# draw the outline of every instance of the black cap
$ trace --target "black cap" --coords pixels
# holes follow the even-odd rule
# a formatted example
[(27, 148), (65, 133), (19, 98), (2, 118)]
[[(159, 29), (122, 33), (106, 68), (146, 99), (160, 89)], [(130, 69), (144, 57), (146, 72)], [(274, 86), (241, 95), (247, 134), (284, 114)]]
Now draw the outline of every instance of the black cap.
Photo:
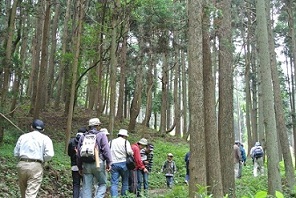
[(32, 127), (35, 129), (39, 130), (43, 130), (44, 128), (44, 124), (42, 120), (36, 119), (35, 119), (32, 124)]
[(87, 132), (87, 131), (86, 127), (82, 127), (78, 129), (78, 133), (83, 133)]

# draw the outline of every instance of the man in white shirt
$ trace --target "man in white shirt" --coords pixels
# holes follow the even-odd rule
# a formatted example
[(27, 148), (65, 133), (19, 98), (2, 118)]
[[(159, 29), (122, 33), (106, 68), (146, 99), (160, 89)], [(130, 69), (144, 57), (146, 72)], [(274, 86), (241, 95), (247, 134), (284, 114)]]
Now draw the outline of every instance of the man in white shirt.
[(17, 169), (19, 180), (19, 185), (21, 193), (21, 198), (36, 198), (42, 181), (43, 175), (43, 165), (42, 167), (43, 162), (49, 161), (54, 155), (52, 140), (47, 136), (41, 133), (44, 131), (44, 124), (42, 120), (37, 119), (32, 122), (31, 129), (34, 131), (21, 135), (19, 138), (14, 149), (14, 156), (18, 158), (19, 162), (17, 165)]
[(120, 129), (117, 138), (110, 141), (110, 145), (112, 161), (111, 170), (111, 187), (110, 191), (111, 193), (111, 197), (118, 197), (118, 191), (119, 177), (121, 177), (122, 184), (121, 193), (122, 196), (126, 195), (126, 191), (128, 190), (128, 177), (129, 172), (126, 165), (126, 160), (127, 154), (133, 155), (133, 151), (132, 151), (130, 143), (127, 139), (128, 135), (128, 131), (124, 129)]

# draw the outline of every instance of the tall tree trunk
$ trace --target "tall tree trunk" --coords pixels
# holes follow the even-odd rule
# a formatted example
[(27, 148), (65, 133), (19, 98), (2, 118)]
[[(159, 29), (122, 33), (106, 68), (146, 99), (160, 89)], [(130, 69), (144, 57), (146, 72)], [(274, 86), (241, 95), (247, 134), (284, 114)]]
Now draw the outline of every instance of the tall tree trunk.
[(117, 119), (121, 122), (123, 122), (124, 117), (123, 113), (124, 101), (124, 93), (125, 95), (124, 89), (126, 88), (124, 88), (126, 77), (127, 58), (127, 43), (129, 27), (129, 23), (128, 19), (125, 23), (124, 27), (124, 31), (122, 48), (121, 59), (122, 59), (120, 67), (121, 67), (120, 76), (119, 95), (118, 99), (118, 103), (116, 119)]
[[(104, 31), (106, 14), (107, 6), (107, 2), (105, 1), (102, 6), (101, 23), (100, 34), (99, 32), (100, 42), (99, 40), (100, 45), (98, 51), (99, 61), (97, 71), (98, 80), (97, 91), (97, 117), (100, 117), (104, 110), (105, 104), (103, 89), (102, 89), (104, 85), (102, 80), (103, 78), (103, 71), (104, 67), (103, 63), (104, 63), (103, 57), (104, 59), (103, 53), (104, 47), (103, 43), (104, 39)], [(109, 132), (112, 133), (112, 131)]]
[[(68, 25), (70, 17), (70, 10), (71, 0), (67, 0), (67, 4), (64, 22), (64, 27), (62, 36), (63, 40), (62, 47), (62, 53), (61, 51), (62, 56), (64, 56), (66, 55), (68, 42), (69, 41), (68, 34)], [(57, 95), (55, 100), (54, 107), (55, 109), (59, 109), (60, 103), (62, 96), (62, 92), (65, 68), (65, 59), (64, 61), (65, 57), (63, 57), (62, 61), (61, 61), (58, 78), (57, 91)]]
[(180, 107), (180, 99), (179, 95), (180, 91), (179, 87), (180, 75), (180, 60), (179, 37), (179, 33), (180, 32), (176, 31), (174, 33), (174, 46), (175, 44), (174, 51), (174, 72), (172, 73), (173, 77), (174, 80), (172, 81), (174, 82), (173, 87), (174, 108), (172, 109), (174, 109), (175, 131), (175, 136), (180, 137), (181, 137), (181, 123), (180, 116), (181, 118)]
[(32, 61), (32, 69), (30, 75), (30, 82), (29, 93), (31, 97), (31, 104), (29, 114), (33, 115), (35, 111), (37, 93), (38, 93), (37, 89), (38, 85), (39, 73), (40, 62), (41, 42), (39, 38), (38, 37), (43, 34), (42, 33), (42, 26), (44, 21), (43, 10), (43, 6), (44, 2), (40, 0), (39, 0), (37, 4), (37, 18), (35, 19), (36, 29), (34, 37), (32, 43), (33, 48)]
[(74, 37), (74, 44), (75, 48), (74, 51), (75, 53), (74, 60), (72, 68), (72, 76), (70, 96), (70, 100), (67, 117), (67, 126), (66, 133), (65, 148), (65, 152), (67, 152), (68, 144), (69, 141), (71, 136), (71, 130), (73, 115), (75, 97), (75, 93), (77, 76), (77, 71), (79, 59), (80, 49), (81, 38), (83, 22), (84, 14), (85, 10), (84, 9), (84, 5), (86, 4), (86, 0), (79, 0), (79, 1), (76, 5), (76, 10), (77, 10), (76, 14), (75, 19), (77, 22), (77, 28), (75, 28)]
[[(149, 59), (147, 60), (150, 60), (148, 64), (147, 78), (146, 93), (146, 99), (147, 97), (146, 105), (145, 116), (143, 120), (142, 125), (149, 127), (149, 124), (152, 112), (152, 90), (154, 82), (153, 79), (153, 69), (155, 64), (152, 57), (152, 48), (150, 47), (149, 50), (148, 55)], [(149, 47), (150, 46), (151, 46), (152, 45), (150, 41)]]
[[(283, 0), (281, 1), (285, 4), (285, 8), (288, 15), (289, 38), (291, 39), (291, 43), (292, 57), (294, 68), (294, 83), (296, 80), (295, 70), (296, 68), (296, 38), (294, 24), (295, 24), (294, 19), (294, 14), (293, 9), (295, 9), (295, 7), (292, 0)], [(296, 145), (295, 147), (296, 139), (296, 121), (295, 117), (296, 112), (295, 111), (295, 106), (292, 110), (293, 129), (294, 145), (294, 153), (296, 153)], [(296, 158), (294, 156), (295, 160), (295, 164), (296, 162)], [(293, 89), (295, 89), (294, 86)], [(294, 100), (293, 103), (295, 102)], [(296, 165), (295, 168), (296, 170)], [(293, 96), (294, 98), (294, 95)]]
[(278, 163), (279, 163), (278, 152), (278, 141), (276, 129), (276, 125), (274, 105), (274, 96), (272, 90), (273, 90), (271, 82), (272, 81), (270, 63), (270, 55), (268, 41), (267, 25), (266, 16), (266, 12), (265, 1), (261, 0), (256, 2), (257, 30), (257, 40), (259, 53), (261, 77), (262, 81), (262, 94), (263, 100), (264, 118), (266, 133), (267, 150), (268, 162), (268, 194), (275, 196), (275, 190), (281, 191), (282, 190), (280, 173)]
[(20, 14), (21, 18), (19, 26), (19, 31), (21, 31), (22, 39), (20, 47), (20, 65), (16, 68), (15, 81), (13, 85), (13, 96), (10, 108), (10, 112), (9, 114), (12, 118), (14, 115), (18, 100), (21, 96), (19, 93), (21, 81), (23, 77), (22, 74), (22, 72), (25, 68), (25, 62), (27, 46), (28, 34), (28, 12), (26, 8), (22, 8), (21, 10), (20, 8)]
[(189, 128), (190, 134), (190, 148), (191, 154), (190, 158), (191, 160), (189, 166), (190, 175), (189, 188), (189, 197), (201, 197), (200, 195), (196, 195), (196, 193), (199, 189), (198, 184), (203, 187), (207, 185), (207, 180), (206, 173), (207, 175), (206, 162), (206, 153), (204, 113), (204, 93), (203, 66), (203, 59), (202, 32), (203, 0), (197, 0), (193, 1), (189, 0), (188, 3), (189, 25), (189, 43), (188, 47), (189, 55), (189, 78), (188, 85), (190, 88), (188, 92), (189, 98), (189, 102), (190, 124)]
[[(135, 132), (136, 120), (139, 114), (142, 100), (143, 77), (144, 76), (143, 73), (144, 73), (143, 68), (143, 63), (142, 61), (144, 57), (144, 43), (143, 36), (140, 36), (139, 41), (139, 49), (140, 47), (139, 57), (136, 59), (139, 60), (136, 64), (136, 71), (135, 88), (131, 105), (130, 110), (130, 120), (129, 124), (128, 129), (130, 132)], [(143, 27), (141, 25), (139, 28), (139, 35), (144, 35)]]
[(186, 70), (185, 57), (184, 50), (182, 50), (181, 55), (181, 70), (182, 77), (181, 75), (182, 81), (182, 99), (183, 107), (182, 111), (183, 123), (183, 131), (182, 129), (183, 137), (187, 139), (189, 134), (187, 128), (188, 130), (187, 117), (187, 85)]
[(112, 27), (112, 31), (111, 36), (112, 34), (111, 43), (111, 48), (110, 55), (111, 59), (110, 66), (110, 104), (109, 123), (109, 127), (108, 127), (110, 131), (113, 131), (115, 119), (115, 115), (116, 97), (116, 70), (117, 66), (116, 51), (117, 30), (118, 10), (119, 12), (120, 4), (120, 0), (116, 0), (115, 2), (114, 0), (113, 7), (112, 21), (111, 23)]
[(41, 63), (39, 71), (36, 98), (34, 110), (34, 114), (33, 116), (35, 119), (40, 117), (39, 116), (40, 110), (44, 108), (44, 96), (46, 88), (45, 88), (47, 83), (45, 82), (47, 70), (48, 56), (48, 43), (49, 27), (51, 2), (50, 0), (47, 0), (45, 6), (45, 15), (43, 25), (42, 38), (41, 57)]
[(234, 167), (229, 165), (233, 163), (233, 155), (229, 155), (233, 152), (234, 136), (234, 132), (233, 128), (234, 124), (233, 115), (233, 65), (232, 48), (231, 15), (231, 9), (230, 11), (231, 4), (231, 0), (221, 0), (218, 7), (223, 13), (220, 19), (221, 24), (218, 30), (219, 46), (219, 104), (218, 123), (219, 143), (221, 164), (222, 176), (222, 181), (224, 194), (227, 194), (231, 197), (235, 197)]
[[(9, 11), (9, 20), (7, 30), (7, 36), (5, 42), (5, 57), (3, 60), (3, 71), (1, 71), (1, 74), (4, 74), (3, 82), (2, 84), (0, 98), (1, 96), (1, 109), (3, 109), (4, 108), (6, 104), (7, 94), (9, 86), (9, 82), (11, 73), (12, 63), (12, 59), (11, 61), (12, 55), (13, 39), (13, 35), (15, 28), (15, 22), (17, 5), (22, 1), (18, 0), (13, 2), (12, 8), (7, 8)], [(0, 131), (0, 142), (2, 142), (1, 136), (2, 138), (3, 136), (1, 130)]]
[(57, 40), (57, 34), (58, 22), (60, 14), (60, 3), (56, 0), (53, 1), (53, 2), (55, 14), (53, 19), (51, 33), (51, 47), (49, 57), (48, 71), (47, 80), (48, 82), (47, 87), (47, 91), (46, 102), (49, 103), (51, 98), (52, 98), (54, 85), (54, 81), (55, 63), (56, 52)]
[(166, 133), (167, 121), (167, 102), (168, 96), (167, 98), (168, 92), (168, 55), (166, 51), (166, 49), (162, 54), (163, 63), (162, 68), (162, 79), (161, 83), (162, 87), (161, 104), (161, 108), (160, 117), (161, 115), (159, 130), (162, 135), (165, 131)]
[[(277, 130), (280, 144), (283, 155), (285, 168), (285, 173), (287, 181), (287, 182), (290, 192), (292, 192), (295, 184), (295, 179), (294, 170), (290, 149), (290, 147), (288, 135), (288, 130), (286, 126), (284, 114), (283, 110), (284, 108), (282, 102), (280, 83), (278, 72), (276, 64), (276, 56), (274, 42), (274, 36), (272, 28), (272, 26), (270, 18), (270, 14), (267, 14), (268, 37), (270, 53), (270, 60), (271, 74), (273, 82), (274, 98), (275, 107), (276, 129)], [(270, 0), (266, 0), (267, 11), (268, 10), (270, 10)]]
[(206, 150), (207, 182), (207, 186), (209, 186), (209, 190), (213, 195), (214, 198), (219, 198), (223, 197), (222, 174), (221, 175), (220, 153), (219, 149), (213, 149), (215, 148), (219, 148), (219, 140), (217, 128), (216, 110), (215, 103), (215, 88), (213, 71), (211, 59), (210, 41), (209, 30), (210, 25), (209, 6), (209, 0), (204, 0), (203, 17), (202, 35), (203, 39), (203, 67), (204, 89), (204, 102), (205, 124), (205, 132)]

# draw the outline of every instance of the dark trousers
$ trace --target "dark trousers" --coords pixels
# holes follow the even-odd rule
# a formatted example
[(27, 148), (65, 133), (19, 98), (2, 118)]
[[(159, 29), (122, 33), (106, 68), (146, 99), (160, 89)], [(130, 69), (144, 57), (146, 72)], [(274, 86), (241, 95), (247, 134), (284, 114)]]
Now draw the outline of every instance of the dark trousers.
[(129, 170), (129, 192), (132, 193), (136, 194), (137, 192), (137, 171), (135, 170)]
[(79, 198), (80, 192), (80, 188), (81, 176), (78, 171), (72, 171), (72, 176), (73, 192), (73, 198)]

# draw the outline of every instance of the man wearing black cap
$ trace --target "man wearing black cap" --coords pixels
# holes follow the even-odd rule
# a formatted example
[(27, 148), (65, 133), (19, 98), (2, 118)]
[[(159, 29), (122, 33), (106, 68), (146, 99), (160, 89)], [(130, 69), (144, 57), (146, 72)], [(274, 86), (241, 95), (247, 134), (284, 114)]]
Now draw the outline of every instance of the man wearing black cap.
[(77, 164), (77, 148), (80, 137), (86, 132), (87, 132), (87, 129), (84, 127), (80, 127), (82, 128), (78, 129), (78, 134), (77, 132), (76, 137), (70, 139), (68, 146), (68, 155), (70, 156), (71, 162), (72, 177), (73, 193), (73, 198), (79, 198), (80, 192), (80, 182), (82, 177), (81, 176), (79, 173), (79, 170)]
[(37, 119), (33, 121), (31, 126), (32, 132), (27, 133), (20, 136), (18, 140), (14, 149), (14, 156), (18, 158), (19, 162), (17, 165), (17, 169), (19, 180), (18, 180), (22, 198), (36, 198), (42, 181), (43, 175), (43, 165), (42, 167), (43, 162), (49, 161), (54, 155), (52, 140), (47, 136), (41, 133), (44, 131), (44, 124), (42, 120)]

